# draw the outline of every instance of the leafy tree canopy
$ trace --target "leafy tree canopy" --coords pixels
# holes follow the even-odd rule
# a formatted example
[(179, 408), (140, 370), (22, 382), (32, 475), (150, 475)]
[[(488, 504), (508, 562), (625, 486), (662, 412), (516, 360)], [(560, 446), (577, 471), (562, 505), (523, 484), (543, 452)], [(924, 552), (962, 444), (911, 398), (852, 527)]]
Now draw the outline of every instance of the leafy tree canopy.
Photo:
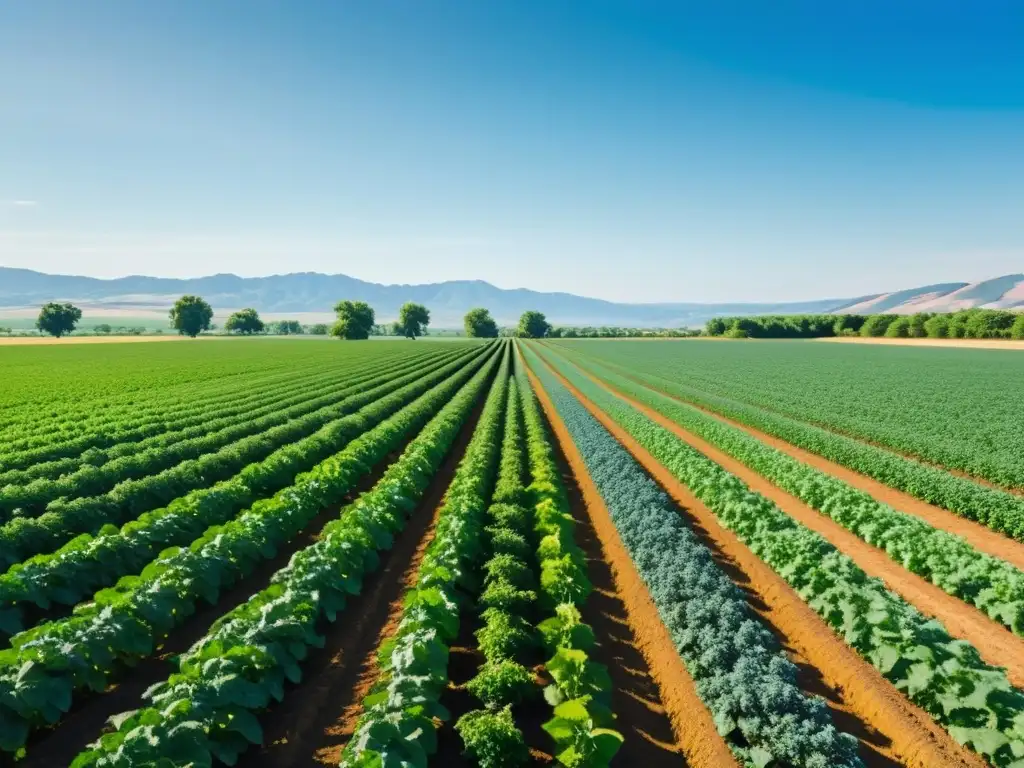
[(375, 312), (366, 302), (358, 301), (342, 300), (333, 308), (337, 316), (337, 320), (331, 330), (331, 335), (342, 339), (355, 340), (364, 340), (368, 338), (375, 321)]
[(265, 326), (256, 310), (252, 308), (246, 308), (232, 314), (228, 319), (224, 326), (227, 331), (232, 332), (236, 332), (247, 335), (263, 332)]
[(551, 327), (543, 313), (536, 311), (527, 311), (522, 314), (518, 326), (517, 332), (520, 337), (527, 338), (543, 338), (550, 331)]
[(477, 338), (496, 338), (498, 335), (498, 327), (487, 309), (483, 308), (473, 308), (465, 315), (464, 322), (464, 326), (467, 336)]
[(184, 295), (174, 305), (169, 314), (172, 327), (176, 329), (181, 335), (187, 335), (194, 338), (202, 331), (210, 329), (213, 315), (212, 307), (203, 298), (193, 295)]
[(429, 310), (425, 307), (419, 304), (407, 302), (400, 308), (399, 317), (394, 325), (396, 334), (412, 339), (423, 335), (430, 319)]
[(37, 329), (58, 338), (64, 335), (71, 333), (82, 316), (82, 310), (69, 303), (48, 303), (42, 307), (36, 323)]

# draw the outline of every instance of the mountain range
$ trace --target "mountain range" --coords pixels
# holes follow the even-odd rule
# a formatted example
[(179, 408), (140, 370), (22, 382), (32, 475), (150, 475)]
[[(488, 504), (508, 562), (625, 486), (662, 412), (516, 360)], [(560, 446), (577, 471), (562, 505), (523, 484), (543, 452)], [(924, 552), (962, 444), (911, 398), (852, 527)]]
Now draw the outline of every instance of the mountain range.
[(947, 283), (867, 296), (784, 303), (618, 303), (570, 294), (499, 288), (481, 280), (463, 280), (417, 285), (371, 283), (340, 274), (332, 275), (308, 272), (250, 278), (227, 274), (185, 279), (134, 276), (112, 279), (47, 274), (30, 270), (0, 267), (0, 307), (25, 309), (53, 300), (73, 301), (98, 316), (104, 310), (165, 311), (181, 294), (192, 293), (204, 296), (221, 316), (237, 308), (252, 307), (267, 315), (328, 314), (340, 298), (366, 301), (375, 308), (379, 322), (394, 319), (401, 304), (411, 300), (430, 308), (433, 327), (459, 327), (468, 308), (487, 306), (499, 324), (514, 324), (523, 311), (540, 310), (554, 324), (653, 327), (699, 326), (712, 316), (752, 314), (843, 313), (946, 311), (978, 306), (1024, 309), (1024, 274), (1009, 275), (975, 283)]

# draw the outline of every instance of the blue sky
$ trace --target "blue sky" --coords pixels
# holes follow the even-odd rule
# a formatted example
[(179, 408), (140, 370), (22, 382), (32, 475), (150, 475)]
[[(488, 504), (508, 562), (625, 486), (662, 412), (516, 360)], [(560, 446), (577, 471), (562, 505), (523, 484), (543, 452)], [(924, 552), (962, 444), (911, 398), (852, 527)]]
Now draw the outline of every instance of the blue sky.
[(633, 301), (791, 300), (856, 295), (941, 281), (974, 280), (1024, 269), (1024, 5), (1010, 1), (806, 0), (687, 2), (392, 1), (128, 0), (13, 0), (0, 4), (0, 265), (109, 277), (135, 273), (181, 276), (226, 272), (253, 275), (310, 270), (345, 273), (377, 282), (426, 282), (460, 278)]

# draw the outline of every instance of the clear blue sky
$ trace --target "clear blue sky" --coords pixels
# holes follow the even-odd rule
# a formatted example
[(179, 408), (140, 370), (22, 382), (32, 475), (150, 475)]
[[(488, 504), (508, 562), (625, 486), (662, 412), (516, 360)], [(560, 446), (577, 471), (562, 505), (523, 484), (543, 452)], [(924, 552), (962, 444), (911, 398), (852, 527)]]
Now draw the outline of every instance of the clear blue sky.
[(253, 275), (309, 270), (339, 272), (378, 282), (425, 282), (461, 278), (634, 301), (786, 300), (855, 295), (950, 280), (975, 280), (1024, 269), (1024, 4), (1016, 1), (803, 0), (686, 2), (544, 2), (529, 0), (270, 2), (255, 0), (7, 0), (0, 5), (0, 265), (110, 277), (134, 273), (180, 276), (225, 272)]

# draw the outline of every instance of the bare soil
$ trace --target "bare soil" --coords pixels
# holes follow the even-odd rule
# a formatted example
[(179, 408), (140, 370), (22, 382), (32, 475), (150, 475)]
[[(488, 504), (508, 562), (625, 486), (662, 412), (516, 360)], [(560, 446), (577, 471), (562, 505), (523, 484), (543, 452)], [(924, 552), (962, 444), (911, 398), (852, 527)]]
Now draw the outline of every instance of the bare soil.
[(936, 347), (952, 347), (982, 349), (1015, 350), (1024, 350), (1024, 341), (1020, 340), (996, 339), (942, 339), (851, 337), (824, 337), (812, 341), (851, 344), (875, 344), (895, 346)]
[(826, 698), (840, 726), (860, 739), (862, 756), (869, 765), (903, 764), (915, 768), (936, 768), (940, 766), (984, 766), (984, 761), (960, 746), (922, 710), (914, 705), (841, 640), (783, 579), (758, 558), (730, 531), (721, 526), (712, 512), (706, 507), (661, 464), (613, 421), (562, 377), (551, 371), (631, 453), (683, 509), (696, 531), (712, 544), (720, 559), (730, 560), (745, 578), (744, 587), (759, 600), (763, 616), (770, 616), (772, 629), (785, 638), (785, 647), (798, 653), (794, 660), (802, 670), (816, 669), (829, 694)]

